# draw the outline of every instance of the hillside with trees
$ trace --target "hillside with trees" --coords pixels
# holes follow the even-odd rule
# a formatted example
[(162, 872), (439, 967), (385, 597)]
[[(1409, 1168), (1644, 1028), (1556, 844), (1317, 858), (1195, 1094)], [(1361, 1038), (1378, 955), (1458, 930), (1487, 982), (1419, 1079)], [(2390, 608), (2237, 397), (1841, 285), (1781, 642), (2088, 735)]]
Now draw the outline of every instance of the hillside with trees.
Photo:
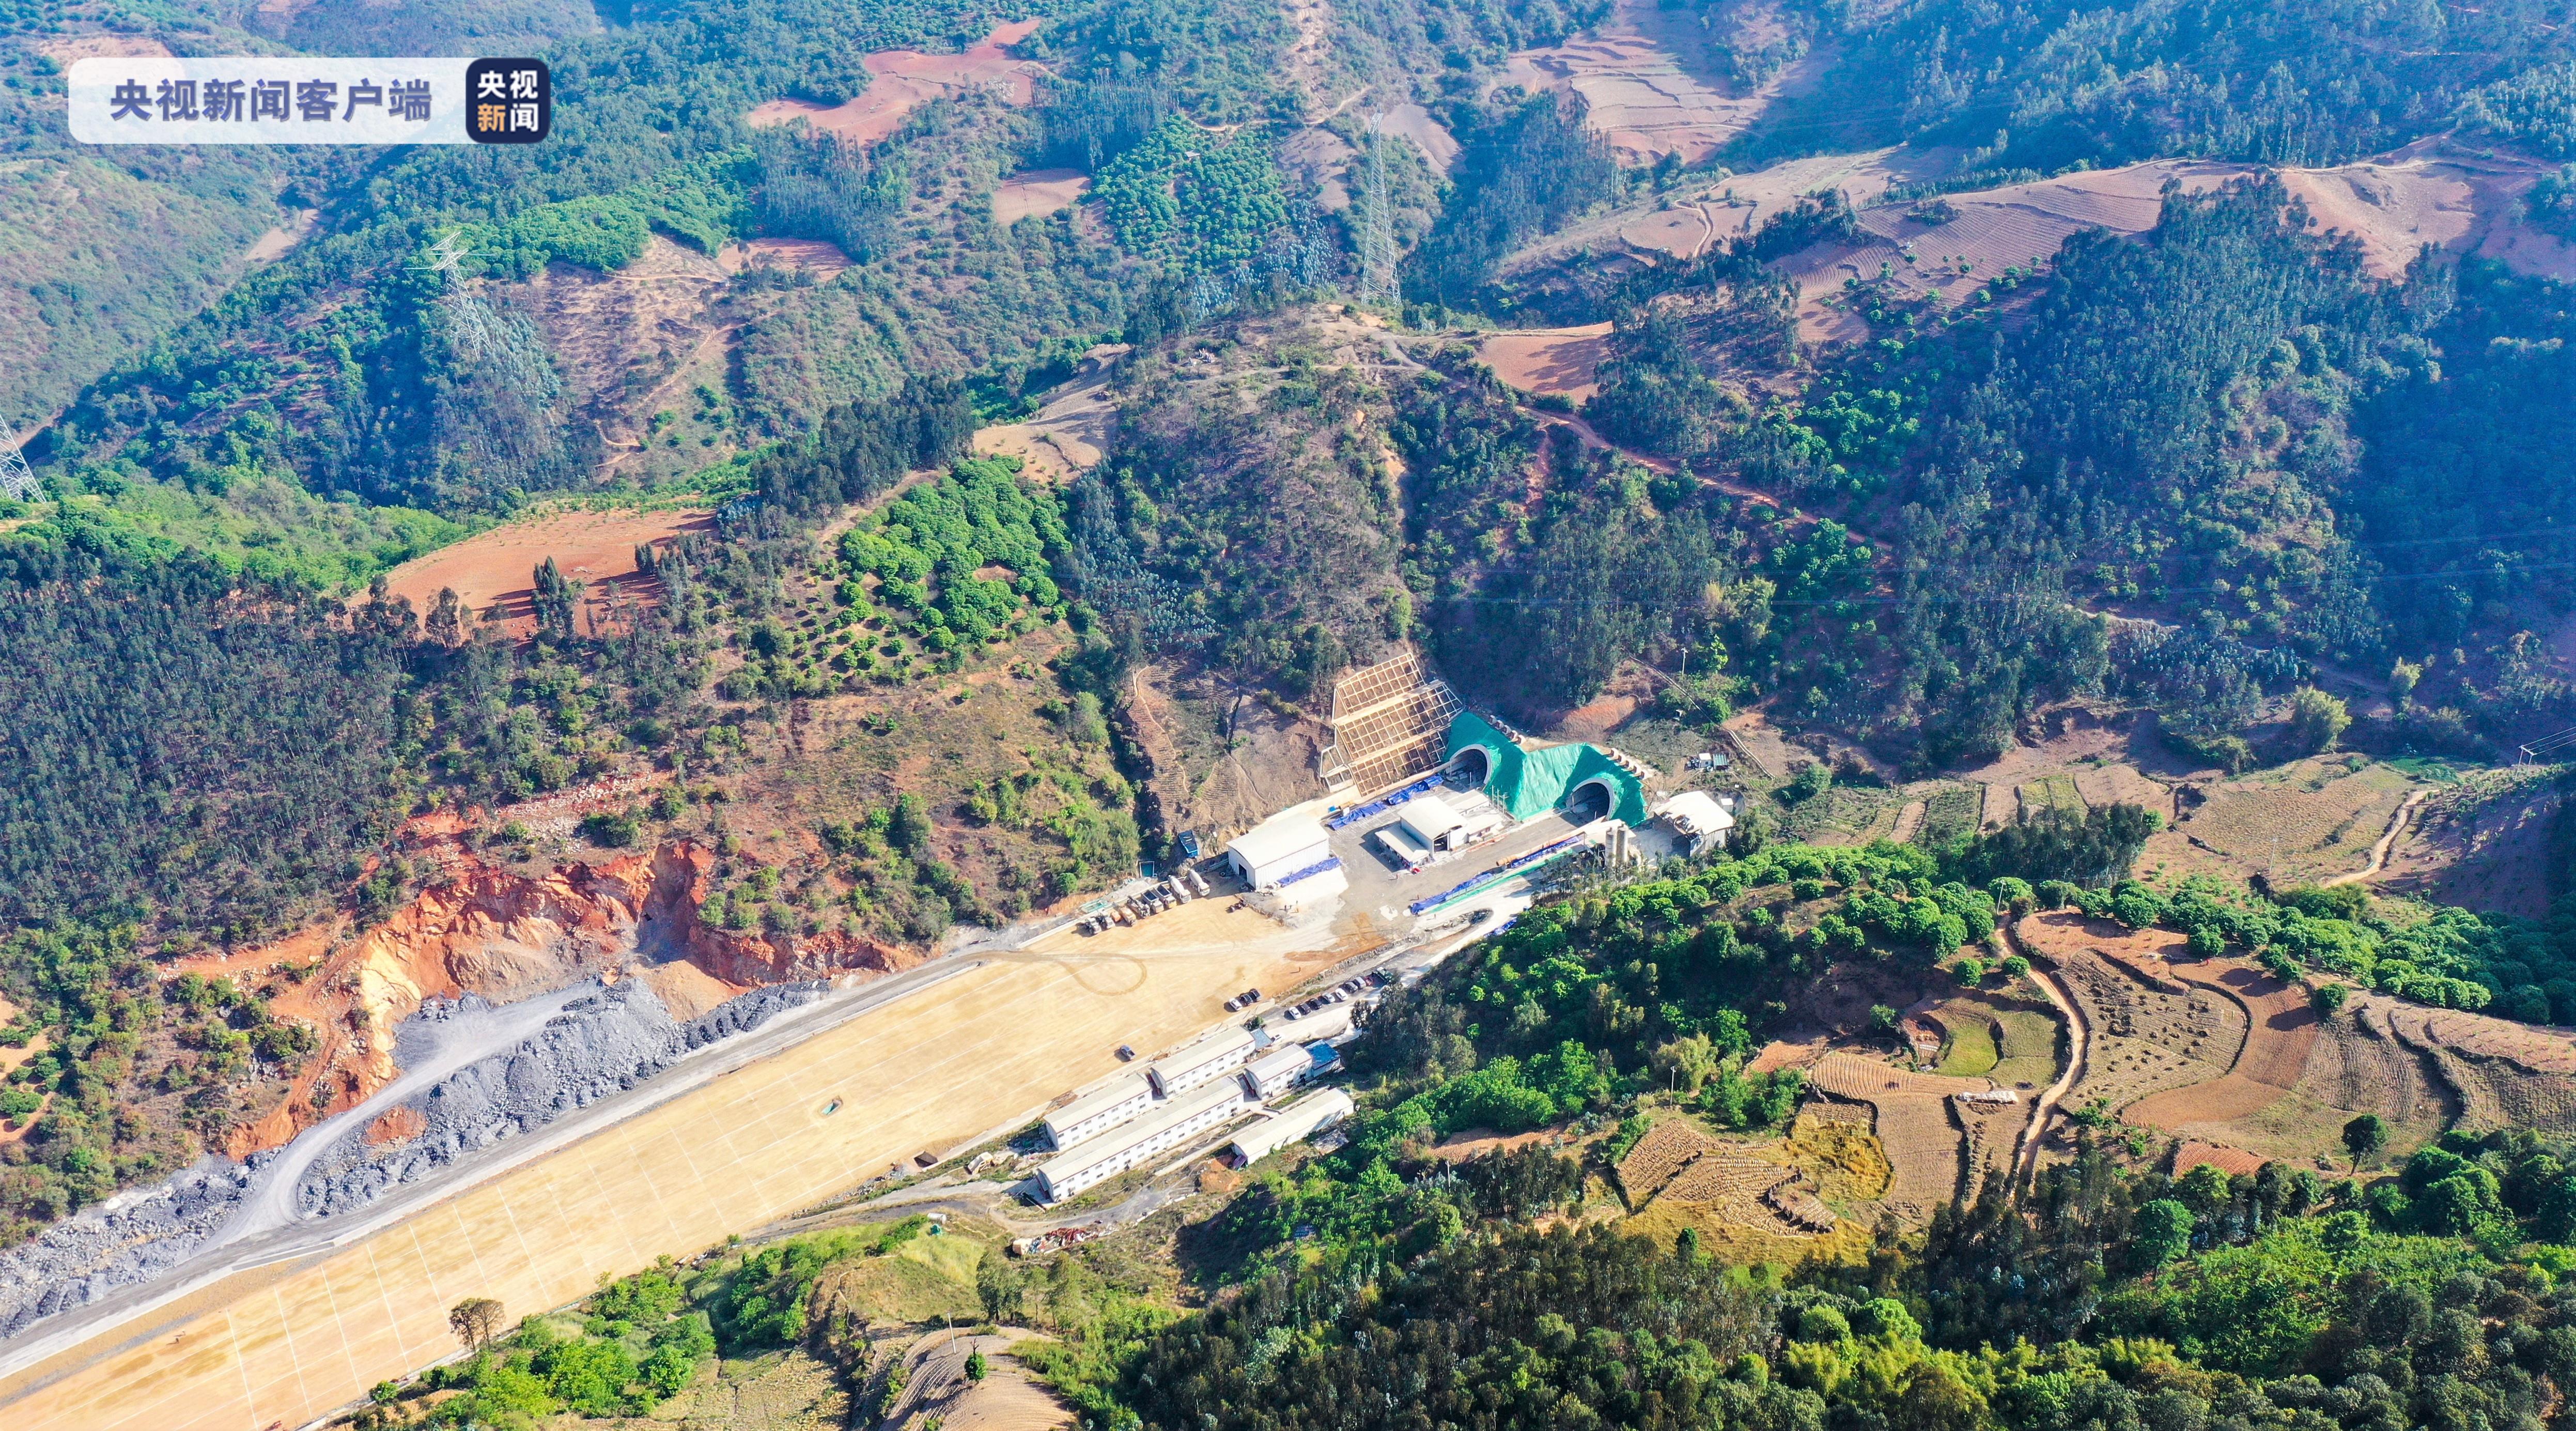
[[(395, 1077), (398, 1019), (458, 991), (364, 942), (474, 879), (551, 899), (608, 869), (653, 885), (589, 906), (621, 963), (676, 960), (669, 1033), (756, 984), (827, 987), (1018, 941), (1316, 794), (1330, 805), (1336, 683), (1406, 646), (1472, 710), (1729, 800), (1729, 837), (1633, 870), (1567, 857), (1531, 905), (1427, 916), (1376, 892), (1332, 938), (1458, 943), (1380, 993), (1334, 1072), (1356, 1111), (1322, 1141), (1251, 1166), (1152, 1168), (1067, 1211), (1101, 1237), (1006, 1258), (1019, 1223), (826, 1209), (548, 1309), (457, 1306), (461, 1359), (370, 1398), (363, 1427), (701, 1419), (787, 1366), (813, 1422), (895, 1418), (932, 1322), (1039, 1404), (1041, 1384), (1092, 1428), (1723, 1426), (1730, 1431), (2547, 1431), (2576, 1387), (2576, 1054), (2576, 787), (2550, 738), (2576, 727), (2576, 14), (2566, 2), (1593, 0), (495, 1), (296, 5), (0, 0), (0, 398), (40, 487), (0, 516), (0, 1250), (106, 1225), (101, 1206), (228, 1149), (268, 1151)], [(73, 59), (172, 53), (539, 53), (567, 101), (537, 146), (87, 151), (62, 128)], [(386, 574), (452, 543), (488, 539), (511, 567), (485, 595), (402, 599)], [(1735, 1198), (1658, 1211), (1635, 1150), (1672, 1145)], [(544, 543), (613, 512), (659, 524), (603, 571)], [(2194, 1099), (2296, 1041), (2255, 1114), (2202, 1117)], [(471, 916), (537, 947), (578, 922), (564, 906)], [(1006, 1131), (942, 1195), (1037, 1154)]]

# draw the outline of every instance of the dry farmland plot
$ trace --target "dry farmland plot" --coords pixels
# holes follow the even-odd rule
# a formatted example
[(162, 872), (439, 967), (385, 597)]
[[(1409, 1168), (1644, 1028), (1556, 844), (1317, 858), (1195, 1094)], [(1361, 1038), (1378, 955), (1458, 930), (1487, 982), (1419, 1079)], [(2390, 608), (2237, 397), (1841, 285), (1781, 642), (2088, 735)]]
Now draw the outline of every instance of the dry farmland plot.
[(2403, 1046), (2388, 1030), (2385, 1010), (2396, 1002), (2365, 995), (2336, 1018), (2320, 1025), (2303, 1074), (2290, 1092), (2262, 1110), (2224, 1126), (2216, 1135), (2249, 1155), (2336, 1165), (2341, 1156), (2340, 1129), (2360, 1112), (2378, 1113), (2390, 1126), (2390, 1156), (2402, 1157), (2439, 1134), (2452, 1120), (2460, 1105), (2429, 1057)]
[(2400, 1044), (2429, 1058), (2458, 1101), (2460, 1125), (2477, 1130), (2505, 1127), (2562, 1133), (2576, 1128), (2576, 1047), (2565, 1030), (2529, 1026), (2481, 1014), (2427, 1008), (2371, 995), (2359, 1001), (2366, 1014), (2379, 1016)]
[(1993, 1103), (1952, 1098), (1948, 1110), (1964, 1136), (1963, 1154), (1967, 1171), (1962, 1195), (1973, 1196), (1992, 1174), (2008, 1174), (2020, 1136), (2028, 1126), (2030, 1113), (2029, 1095), (2020, 1095), (2015, 1103)]
[(1054, 213), (1080, 202), (1091, 182), (1088, 176), (1073, 169), (1046, 169), (1021, 172), (999, 181), (992, 202), (994, 222), (1005, 227), (1023, 218)]
[[(2088, 952), (2135, 976), (2140, 985), (2158, 991), (2186, 986), (2184, 1012), (2192, 1021), (2183, 1031), (2196, 1039), (2184, 1051), (2227, 1067), (2221, 1078), (2153, 1092), (2119, 1110), (2126, 1121), (2208, 1137), (2213, 1142), (2236, 1143), (2243, 1137), (2227, 1126), (2261, 1113), (2288, 1096), (2303, 1078), (2320, 1026), (2299, 985), (2287, 984), (2254, 967), (2233, 960), (2170, 962), (2181, 950), (2181, 937), (2163, 930), (2130, 931), (2072, 914), (2052, 914), (2024, 919), (2018, 933), (2031, 946), (2061, 959), (2069, 953)], [(2242, 1030), (2234, 1050), (2217, 1041), (2223, 1031)]]
[(1716, 1140), (1685, 1117), (1673, 1116), (1660, 1119), (1615, 1168), (1622, 1188), (1632, 1206), (1641, 1206), (1695, 1158), (1719, 1145)]
[(956, 54), (931, 54), (909, 50), (874, 52), (861, 58), (871, 81), (858, 98), (830, 107), (795, 99), (770, 100), (754, 108), (743, 118), (752, 127), (783, 125), (801, 119), (813, 130), (832, 133), (853, 144), (874, 144), (891, 136), (910, 112), (933, 99), (975, 92), (999, 94), (1015, 107), (1031, 104), (1042, 64), (1014, 59), (1007, 49), (1036, 30), (1039, 21), (1027, 20), (998, 25), (984, 40)]
[(1893, 1169), (1891, 1183), (1884, 1200), (1890, 1209), (1909, 1222), (1922, 1223), (1939, 1204), (1955, 1197), (1961, 1185), (1965, 1138), (1953, 1122), (1948, 1105), (1953, 1094), (1990, 1089), (1986, 1079), (1959, 1079), (1910, 1072), (1837, 1049), (1820, 1059), (1810, 1077), (1816, 1091), (1848, 1102), (1868, 1104), (1875, 1110), (1874, 1129)]
[(1834, 1119), (1836, 1111), (1867, 1117), (1863, 1111), (1819, 1104), (1798, 1116), (1788, 1137), (1777, 1142), (1714, 1138), (1683, 1117), (1666, 1115), (1616, 1169), (1634, 1213), (1625, 1225), (1634, 1233), (1668, 1245), (1685, 1228), (1698, 1232), (1703, 1246), (1737, 1262), (1794, 1262), (1817, 1256), (1850, 1261), (1867, 1250), (1877, 1207), (1891, 1180), (1887, 1159), (1865, 1123)]
[(2312, 882), (2365, 869), (2371, 848), (2417, 781), (2393, 766), (2372, 762), (2352, 771), (2345, 757), (2306, 759), (2281, 768), (2219, 783), (2210, 789), (2206, 802), (2177, 822), (2178, 833), (2225, 856), (2267, 873), (2276, 886)]
[(2433, 784), (2406, 831), (2393, 847), (2385, 870), (2372, 882), (2387, 891), (2482, 911), (2497, 911), (2537, 918), (2546, 915), (2550, 886), (2550, 832), (2565, 798), (2554, 777), (2538, 771), (2494, 770), (2473, 772), (2458, 780)]
[(1021, 953), (993, 955), (904, 1000), (862, 1015), (420, 1210), (345, 1247), (236, 1275), (0, 1382), (0, 1403), (11, 1430), (147, 1431), (299, 1424), (452, 1350), (445, 1309), (466, 1296), (496, 1296), (515, 1312), (561, 1305), (589, 1292), (599, 1274), (640, 1269), (661, 1253), (683, 1255), (841, 1192), (921, 1149), (948, 1149), (1119, 1067), (1110, 1050), (1123, 1041), (1147, 1051), (1170, 1046), (1223, 1017), (1218, 1000), (1236, 988), (1291, 988), (1331, 957), (1310, 939), (1207, 900), (1092, 939), (1061, 933)]
[(1810, 843), (1833, 846), (1861, 844), (1889, 833), (1904, 801), (1886, 788), (1835, 786), (1785, 811), (1783, 823), (1792, 838)]
[(1608, 21), (1560, 45), (1513, 54), (1504, 79), (1534, 93), (1552, 89), (1579, 93), (1587, 103), (1587, 126), (1603, 135), (1622, 164), (1646, 165), (1666, 154), (1678, 154), (1686, 164), (1706, 159), (1751, 124), (1778, 95), (1791, 90), (1820, 66), (1811, 58), (1786, 67), (1768, 82), (1740, 93), (1710, 72), (1697, 21), (1646, 0), (1621, 0)]
[(2080, 952), (2057, 957), (2058, 973), (2094, 1028), (2093, 1044), (2085, 1075), (2068, 1096), (2069, 1105), (2081, 1108), (2098, 1100), (2115, 1111), (2161, 1090), (2216, 1080), (2226, 1068), (2173, 1050), (2155, 1039), (2107, 1030), (2189, 1022), (2193, 1015), (2185, 997), (2142, 990), (2109, 963)]
[(2131, 764), (2113, 762), (2076, 770), (2070, 776), (2078, 797), (2088, 806), (2100, 807), (2120, 803), (2135, 804), (2151, 810), (2169, 813), (2172, 806), (2172, 791), (2165, 784), (2149, 777)]
[(2171, 1173), (2178, 1178), (2197, 1166), (2210, 1165), (2231, 1176), (2255, 1174), (2266, 1160), (2243, 1150), (2191, 1140), (2181, 1144), (2176, 1150)]
[(1607, 355), (1608, 322), (1573, 328), (1498, 332), (1479, 341), (1477, 358), (1493, 368), (1499, 380), (1526, 393), (1566, 396), (1579, 403), (1588, 400), (1597, 390), (1595, 371)]
[(2019, 787), (2017, 792), (2021, 817), (2026, 819), (2035, 818), (2051, 811), (2081, 819), (2087, 812), (2087, 804), (2072, 777), (2060, 773)]
[(1953, 784), (1939, 787), (1924, 796), (1924, 811), (1921, 824), (1913, 837), (1918, 843), (1935, 848), (1977, 832), (1984, 791), (1981, 786)]
[(428, 614), (442, 589), (453, 589), (464, 606), (477, 614), (496, 611), (510, 635), (524, 637), (534, 632), (534, 572), (550, 558), (564, 575), (587, 584), (589, 598), (648, 599), (658, 593), (659, 583), (637, 573), (636, 548), (713, 525), (712, 514), (702, 511), (599, 511), (569, 510), (512, 522), (402, 564), (387, 575), (389, 593), (408, 598), (417, 612)]

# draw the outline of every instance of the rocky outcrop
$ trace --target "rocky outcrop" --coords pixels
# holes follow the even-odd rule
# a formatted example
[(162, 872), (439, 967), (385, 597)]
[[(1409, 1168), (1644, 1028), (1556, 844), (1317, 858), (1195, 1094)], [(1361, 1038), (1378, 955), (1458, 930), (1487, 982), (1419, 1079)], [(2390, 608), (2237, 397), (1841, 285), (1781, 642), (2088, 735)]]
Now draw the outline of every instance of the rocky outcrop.
[[(595, 976), (608, 977), (684, 960), (705, 977), (685, 1003), (704, 1008), (746, 990), (855, 972), (890, 973), (918, 963), (920, 955), (838, 931), (814, 935), (739, 933), (707, 927), (697, 916), (711, 890), (715, 854), (696, 842), (682, 841), (594, 865), (575, 862), (532, 877), (460, 853), (448, 862), (449, 876), (352, 942), (338, 942), (300, 987), (273, 1007), (281, 1015), (300, 1018), (321, 1032), (321, 1047), (279, 1107), (231, 1130), (225, 1149), (235, 1159), (285, 1143), (332, 1111), (362, 1101), (397, 1076), (394, 1031), (429, 1000), (480, 999), (505, 1004)], [(661, 980), (655, 992), (668, 998), (677, 980)]]
[(272, 1155), (262, 1154), (244, 1165), (214, 1158), (156, 1186), (132, 1190), (77, 1216), (45, 1227), (38, 1235), (0, 1253), (0, 1338), (9, 1337), (47, 1316), (84, 1305), (120, 1287), (142, 1282), (183, 1260), (230, 1219)]

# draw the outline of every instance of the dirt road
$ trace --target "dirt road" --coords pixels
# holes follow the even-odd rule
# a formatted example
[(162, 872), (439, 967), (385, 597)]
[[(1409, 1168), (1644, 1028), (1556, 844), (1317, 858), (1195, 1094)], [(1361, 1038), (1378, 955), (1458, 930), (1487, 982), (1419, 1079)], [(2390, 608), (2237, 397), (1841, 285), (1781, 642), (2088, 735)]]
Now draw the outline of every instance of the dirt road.
[(2334, 876), (2322, 882), (2328, 888), (2368, 880), (2385, 868), (2393, 846), (2405, 830), (2415, 811), (2426, 799), (2428, 791), (2419, 789), (2408, 794), (2397, 810), (2392, 815), (2386, 828), (2372, 847), (2367, 864), (2362, 870)]
[[(2030, 977), (2055, 1007), (2069, 1032), (2069, 1057), (2061, 1076), (2034, 1099), (2031, 1117), (2022, 1134), (2015, 1159), (2014, 1185), (2027, 1186), (2035, 1171), (2041, 1147), (2051, 1118), (2066, 1094), (2085, 1076), (2091, 1055), (2092, 1029), (2080, 1006), (2062, 986), (2054, 970), (2033, 963)], [(2018, 949), (2018, 942), (2007, 932), (2007, 939)]]
[(84, 1320), (81, 1339), (0, 1380), (0, 1414), (14, 1430), (155, 1431), (299, 1425), (359, 1397), (372, 1382), (418, 1368), (451, 1350), (445, 1309), (466, 1296), (498, 1297), (513, 1318), (583, 1296), (599, 1277), (649, 1265), (658, 1254), (685, 1255), (835, 1196), (923, 1150), (942, 1152), (1117, 1067), (1111, 1049), (1124, 1041), (1151, 1055), (1223, 1019), (1222, 997), (1248, 984), (1286, 990), (1331, 962), (1326, 935), (1296, 932), (1209, 900), (1091, 939), (1063, 931), (1021, 950), (978, 953), (939, 982), (820, 1029), (802, 1019), (794, 1042), (602, 1128), (582, 1114), (563, 1121), (570, 1142), (417, 1203), (390, 1197), (392, 1219), (351, 1238), (349, 1222), (326, 1223), (330, 1244), (248, 1241), (227, 1250), (263, 1253), (147, 1312)]

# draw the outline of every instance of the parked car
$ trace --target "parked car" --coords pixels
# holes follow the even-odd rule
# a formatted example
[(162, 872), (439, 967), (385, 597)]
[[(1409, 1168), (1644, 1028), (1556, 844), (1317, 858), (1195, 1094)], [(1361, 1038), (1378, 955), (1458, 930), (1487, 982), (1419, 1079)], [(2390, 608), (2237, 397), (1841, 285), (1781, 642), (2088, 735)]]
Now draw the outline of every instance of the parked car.
[(1123, 1044), (1116, 1047), (1116, 1056), (1122, 1061), (1132, 1061), (1136, 1055), (1131, 1046)]

